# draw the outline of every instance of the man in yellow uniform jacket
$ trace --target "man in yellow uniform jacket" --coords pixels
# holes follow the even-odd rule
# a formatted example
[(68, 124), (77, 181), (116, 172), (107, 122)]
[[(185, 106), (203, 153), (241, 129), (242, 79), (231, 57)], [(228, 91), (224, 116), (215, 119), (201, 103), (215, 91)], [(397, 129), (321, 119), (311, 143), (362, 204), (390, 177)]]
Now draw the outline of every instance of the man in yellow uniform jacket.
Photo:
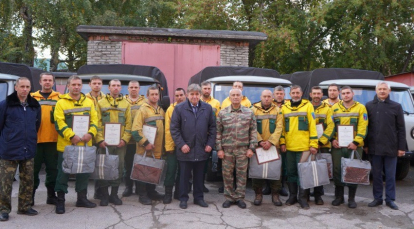
[[(241, 101), (241, 105), (250, 108), (252, 106), (250, 100), (245, 96), (243, 96)], [(235, 89), (241, 89), (239, 90), (243, 91), (243, 83), (239, 81), (235, 81), (232, 88)], [(221, 109), (223, 109), (231, 105), (231, 102), (229, 97), (228, 97), (222, 102), (221, 107)]]
[(96, 109), (98, 103), (101, 99), (105, 97), (105, 95), (101, 90), (103, 83), (102, 79), (98, 76), (92, 76), (90, 80), (89, 85), (91, 89), (91, 91), (86, 94), (85, 94), (87, 98), (91, 99), (94, 103)]
[(177, 173), (178, 165), (178, 161), (176, 155), (175, 148), (175, 144), (172, 138), (170, 130), (171, 119), (175, 106), (185, 101), (186, 101), (186, 94), (184, 88), (177, 88), (175, 91), (175, 100), (176, 102), (170, 105), (165, 114), (165, 147), (166, 155), (167, 169), (166, 176), (164, 181), (165, 191), (165, 195), (163, 201), (164, 204), (168, 204), (172, 202), (172, 191), (175, 183), (174, 199), (179, 199), (179, 193), (178, 189), (179, 185), (179, 173)]
[[(332, 107), (336, 134), (333, 138), (332, 143), (332, 156), (334, 168), (335, 198), (332, 202), (332, 206), (338, 206), (344, 202), (344, 185), (348, 186), (349, 190), (348, 197), (348, 208), (356, 208), (355, 196), (357, 188), (357, 184), (346, 184), (341, 181), (341, 157), (350, 158), (352, 151), (355, 150), (362, 156), (362, 149), (367, 132), (368, 122), (368, 118), (367, 111), (364, 105), (353, 100), (354, 93), (351, 87), (347, 86), (341, 87), (341, 98), (343, 99)], [(354, 125), (354, 140), (346, 146), (339, 145), (337, 134), (338, 125)]]
[[(125, 156), (124, 164), (124, 168), (125, 174), (124, 172), (125, 189), (121, 196), (127, 197), (131, 195), (133, 191), (133, 186), (134, 182), (130, 178), (131, 173), (132, 169), (134, 156), (136, 152), (136, 143), (132, 136), (127, 144), (127, 148)], [(131, 107), (131, 122), (132, 124), (136, 114), (140, 107), (145, 101), (145, 95), (139, 95), (140, 86), (138, 81), (130, 81), (128, 85), (128, 93), (130, 94), (124, 96), (125, 100), (130, 103)], [(136, 185), (135, 189), (136, 187), (135, 193), (138, 194), (137, 188), (137, 184), (135, 181)]]
[(37, 145), (36, 154), (34, 160), (34, 186), (32, 200), (32, 205), (34, 205), (34, 199), (36, 190), (39, 186), (40, 182), (39, 175), (43, 162), (45, 165), (46, 177), (45, 184), (47, 191), (47, 197), (46, 204), (56, 204), (57, 198), (54, 189), (56, 183), (58, 154), (56, 148), (58, 135), (56, 131), (53, 116), (54, 109), (57, 101), (59, 99), (60, 93), (52, 90), (55, 80), (55, 79), (52, 73), (41, 73), (39, 82), (42, 88), (42, 89), (30, 95), (37, 100), (41, 106), (42, 121), (37, 136)]
[[(334, 123), (332, 117), (332, 110), (328, 104), (322, 102), (323, 90), (318, 86), (314, 86), (311, 90), (310, 95), (312, 104), (314, 108), (316, 125), (322, 127), (323, 127), (323, 132), (319, 133), (318, 131), (318, 136), (319, 152), (324, 153), (330, 153), (330, 147), (331, 149), (330, 141), (333, 135)], [(321, 197), (324, 193), (323, 186), (319, 186), (314, 188), (314, 196), (316, 205), (323, 205), (324, 203)]]
[[(86, 96), (81, 92), (82, 86), (82, 79), (78, 76), (74, 75), (69, 77), (67, 85), (69, 93), (61, 95), (56, 105), (54, 114), (55, 126), (58, 133), (57, 149), (58, 153), (58, 172), (55, 189), (58, 195), (58, 198), (56, 206), (56, 213), (61, 214), (65, 213), (65, 195), (68, 191), (68, 186), (69, 174), (65, 174), (62, 169), (63, 153), (66, 145), (78, 145), (82, 146), (86, 144), (92, 147), (92, 138), (97, 135), (98, 116), (92, 100), (86, 98)], [(76, 206), (90, 208), (96, 207), (97, 205), (87, 200), (87, 187), (90, 174), (83, 173), (81, 174), (76, 174), (76, 180), (75, 189), (77, 193), (77, 199)], [(89, 129), (88, 133), (80, 136), (73, 132), (72, 127), (73, 115), (89, 115), (90, 118)]]
[(334, 83), (333, 83), (328, 86), (328, 98), (322, 101), (325, 102), (328, 106), (332, 107), (332, 106), (340, 101), (339, 97), (339, 93), (340, 89), (338, 85)]
[(288, 185), (290, 194), (289, 198), (286, 202), (286, 205), (292, 205), (298, 202), (305, 209), (310, 209), (307, 201), (309, 189), (305, 190), (301, 188), (299, 190), (299, 199), (297, 198), (297, 194), (299, 182), (298, 170), (297, 165), (300, 161), (303, 151), (310, 151), (314, 156), (317, 152), (318, 146), (318, 141), (313, 106), (309, 101), (301, 98), (303, 94), (301, 87), (297, 85), (293, 85), (290, 92), (291, 100), (286, 102), (282, 107), (281, 112), (283, 114), (284, 124), (282, 135), (280, 139), (281, 151), (286, 152)]
[(207, 103), (212, 106), (213, 110), (214, 111), (216, 116), (217, 116), (221, 108), (220, 107), (220, 102), (216, 99), (213, 98), (213, 96), (211, 96), (211, 82), (207, 81), (205, 81), (201, 83), (201, 87), (202, 93), (201, 100), (206, 103)]
[[(147, 99), (148, 101), (143, 104), (138, 111), (133, 123), (132, 128), (132, 135), (137, 144), (137, 154), (142, 155), (147, 151), (147, 156), (151, 157), (153, 154), (155, 158), (160, 159), (163, 153), (164, 148), (163, 144), (164, 136), (164, 125), (165, 113), (162, 108), (158, 105), (159, 97), (159, 89), (154, 86), (150, 86), (147, 91)], [(138, 188), (139, 202), (145, 205), (151, 205), (153, 200), (159, 200), (163, 198), (163, 195), (160, 195), (155, 189), (156, 185), (139, 182)], [(156, 136), (154, 144), (150, 143), (143, 133), (143, 125), (148, 125), (153, 126), (157, 128)]]
[[(121, 83), (117, 78), (110, 81), (108, 86), (110, 93), (98, 102), (98, 109), (97, 107), (99, 123), (96, 140), (99, 146), (99, 153), (105, 154), (107, 148), (109, 155), (118, 155), (119, 161), (118, 167), (119, 177), (115, 180), (96, 180), (95, 184), (98, 189), (101, 196), (100, 206), (107, 206), (109, 202), (118, 205), (122, 205), (122, 200), (119, 199), (118, 194), (119, 185), (121, 185), (124, 165), (124, 161), (126, 150), (126, 146), (131, 137), (131, 110), (130, 105), (123, 97), (120, 93), (121, 89)], [(121, 130), (119, 142), (114, 145), (107, 142), (105, 138), (105, 125), (108, 123), (121, 123)], [(111, 186), (111, 193), (109, 197), (108, 186)]]
[[(283, 118), (280, 112), (280, 108), (273, 104), (272, 99), (272, 92), (269, 90), (264, 90), (261, 95), (261, 102), (255, 103), (252, 108), (253, 112), (256, 117), (257, 127), (257, 139), (259, 147), (263, 147), (263, 149), (268, 150), (272, 146), (279, 147), (279, 140), (282, 132), (283, 124)], [(282, 187), (281, 180), (270, 180), (270, 184), (272, 197), (272, 202), (277, 206), (282, 206), (282, 203), (279, 198), (279, 193)], [(262, 200), (263, 196), (262, 191), (265, 179), (252, 179), (252, 187), (255, 192), (256, 196), (254, 201), (254, 205), (261, 205)]]

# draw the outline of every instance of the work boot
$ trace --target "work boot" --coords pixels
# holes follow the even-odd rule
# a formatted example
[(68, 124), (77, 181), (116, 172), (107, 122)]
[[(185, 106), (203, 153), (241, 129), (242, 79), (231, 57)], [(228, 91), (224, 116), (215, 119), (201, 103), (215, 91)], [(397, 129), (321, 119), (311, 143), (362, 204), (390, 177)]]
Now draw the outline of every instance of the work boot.
[(276, 191), (272, 191), (272, 201), (275, 206), (281, 206), (283, 205), (279, 197), (279, 192)]
[(261, 205), (263, 197), (262, 188), (257, 188), (254, 190), (256, 195), (254, 201), (254, 205), (259, 206)]
[(92, 202), (90, 202), (87, 198), (87, 191), (86, 189), (77, 193), (77, 198), (76, 207), (79, 207), (92, 208), (96, 207), (96, 204)]
[(285, 187), (286, 181), (286, 177), (284, 176), (282, 176), (281, 179), (282, 188), (280, 189), (279, 194), (281, 196), (288, 196), (289, 194), (286, 189)]
[(269, 182), (266, 180), (265, 182), (265, 186), (262, 191), (262, 194), (265, 195), (269, 195), (271, 194), (271, 190)]
[(323, 199), (321, 197), (323, 194), (323, 186), (319, 186), (314, 188), (314, 194), (315, 204), (318, 205), (323, 205), (324, 203)]
[(147, 194), (146, 183), (138, 182), (136, 190), (138, 191), (139, 198), (139, 202), (144, 205), (151, 205), (152, 203), (151, 199), (149, 198)]
[(357, 187), (347, 187), (349, 188), (348, 201), (348, 207), (351, 208), (355, 208), (357, 207), (357, 203), (355, 202), (355, 198)]
[(36, 190), (37, 189), (33, 189), (32, 194), (32, 199), (31, 206), (34, 206), (34, 201)]
[(163, 199), (163, 203), (166, 204), (170, 204), (172, 201), (172, 194), (173, 186), (165, 186), (165, 195)]
[(308, 208), (309, 210), (309, 205), (307, 201), (309, 193), (309, 189), (305, 189), (301, 188), (299, 190), (299, 195), (298, 202), (302, 208), (307, 210)]
[(118, 194), (119, 186), (114, 186), (112, 187), (111, 188), (111, 195), (109, 197), (109, 202), (114, 204), (117, 205), (122, 205), (123, 203), (121, 199), (119, 199)]
[(100, 206), (108, 206), (109, 202), (109, 196), (108, 187), (102, 187), (98, 189), (101, 197), (100, 200), (101, 200), (100, 202)]
[(146, 184), (148, 197), (152, 200), (162, 200), (164, 197), (165, 196), (159, 193), (154, 189), (156, 189), (156, 185), (152, 184)]
[(344, 203), (344, 186), (335, 186), (335, 198), (332, 202), (332, 205), (334, 206), (338, 206), (343, 203)]
[(179, 190), (178, 185), (175, 185), (175, 188), (173, 198), (177, 200), (179, 200)]
[(132, 195), (132, 193), (133, 181), (129, 178), (125, 177), (125, 189), (122, 194), (123, 197), (128, 197)]
[(57, 200), (55, 212), (57, 214), (64, 214), (65, 212), (65, 193), (63, 192), (57, 192)]
[(294, 204), (298, 202), (297, 195), (298, 187), (297, 183), (288, 182), (287, 184), (288, 184), (289, 193), (289, 197), (285, 204), (289, 206)]
[(56, 205), (57, 201), (57, 197), (55, 191), (54, 192), (54, 187), (47, 187), (47, 200), (46, 202), (47, 204)]
[[(311, 192), (310, 191), (310, 196), (314, 197), (315, 195), (315, 190)], [(322, 188), (320, 192), (321, 195), (324, 195), (324, 189), (322, 185)], [(315, 188), (314, 187), (314, 189), (315, 189)]]
[(101, 199), (101, 197), (100, 188), (97, 187), (95, 183), (94, 197), (93, 195), (94, 200), (95, 199)]

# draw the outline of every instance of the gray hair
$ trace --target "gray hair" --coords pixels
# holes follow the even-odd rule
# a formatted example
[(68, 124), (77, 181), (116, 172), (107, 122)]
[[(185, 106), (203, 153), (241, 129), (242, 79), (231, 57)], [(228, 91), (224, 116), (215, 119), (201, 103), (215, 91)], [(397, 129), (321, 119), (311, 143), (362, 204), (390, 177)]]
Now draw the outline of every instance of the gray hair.
[(30, 82), (28, 83), (31, 83), (29, 79), (26, 77), (21, 77), (17, 79), (15, 83), (15, 85), (19, 85), (20, 81), (25, 81), (26, 80)]
[(303, 92), (302, 88), (300, 87), (302, 86), (296, 85), (292, 85), (291, 88), (291, 90), (296, 89), (300, 89), (301, 92)]
[(274, 91), (281, 91), (285, 92), (284, 87), (280, 85), (278, 87), (277, 85), (274, 89)]
[(375, 89), (377, 90), (378, 86), (382, 85), (386, 85), (389, 90), (391, 89), (391, 87), (389, 83), (385, 81), (382, 81), (378, 83), (377, 84)]
[(239, 91), (241, 95), (242, 93), (242, 91), (240, 89), (236, 88), (232, 88), (229, 92), (230, 95), (232, 91), (235, 90)]
[(201, 94), (201, 87), (197, 84), (192, 84), (190, 85), (189, 85), (187, 89), (187, 93), (193, 92), (197, 92)]
[(82, 82), (82, 79), (77, 75), (73, 75), (69, 77), (67, 81), (67, 85), (70, 85), (71, 81), (74, 80), (81, 80)]

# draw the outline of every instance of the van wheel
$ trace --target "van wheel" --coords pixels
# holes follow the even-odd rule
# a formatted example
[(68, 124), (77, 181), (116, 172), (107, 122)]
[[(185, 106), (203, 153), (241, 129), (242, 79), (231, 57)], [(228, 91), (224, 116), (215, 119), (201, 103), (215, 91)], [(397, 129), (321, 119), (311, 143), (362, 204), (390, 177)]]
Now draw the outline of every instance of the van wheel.
[(404, 159), (406, 160), (398, 160), (397, 164), (396, 173), (396, 180), (402, 180), (408, 175), (410, 167), (410, 160)]

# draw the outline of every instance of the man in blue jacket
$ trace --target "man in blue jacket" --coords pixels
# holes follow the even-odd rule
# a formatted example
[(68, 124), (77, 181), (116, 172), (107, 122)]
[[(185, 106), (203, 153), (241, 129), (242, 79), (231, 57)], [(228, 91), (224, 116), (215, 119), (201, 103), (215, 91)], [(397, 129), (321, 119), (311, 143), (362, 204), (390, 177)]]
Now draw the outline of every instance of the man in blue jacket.
[(22, 77), (16, 81), (15, 88), (15, 92), (10, 95), (4, 100), (0, 102), (0, 221), (8, 221), (11, 208), (11, 202), (12, 184), (17, 167), (19, 166), (20, 176), (20, 185), (18, 199), (18, 209), (17, 214), (33, 216), (39, 213), (31, 207), (33, 187), (34, 183), (34, 158), (36, 150), (37, 140), (37, 132), (40, 126), (41, 118), (41, 108), (37, 100), (30, 96), (30, 79)]
[(179, 190), (180, 208), (186, 209), (189, 197), (187, 193), (191, 171), (193, 174), (193, 190), (194, 204), (204, 207), (208, 207), (204, 200), (203, 192), (204, 176), (204, 169), (205, 161), (209, 158), (209, 154), (214, 146), (216, 135), (216, 126), (215, 115), (212, 108), (209, 104), (200, 101), (201, 89), (199, 85), (195, 84), (191, 84), (187, 89), (187, 100), (177, 105), (173, 112), (170, 127), (170, 132), (176, 147), (176, 154), (180, 167), (180, 179)]

